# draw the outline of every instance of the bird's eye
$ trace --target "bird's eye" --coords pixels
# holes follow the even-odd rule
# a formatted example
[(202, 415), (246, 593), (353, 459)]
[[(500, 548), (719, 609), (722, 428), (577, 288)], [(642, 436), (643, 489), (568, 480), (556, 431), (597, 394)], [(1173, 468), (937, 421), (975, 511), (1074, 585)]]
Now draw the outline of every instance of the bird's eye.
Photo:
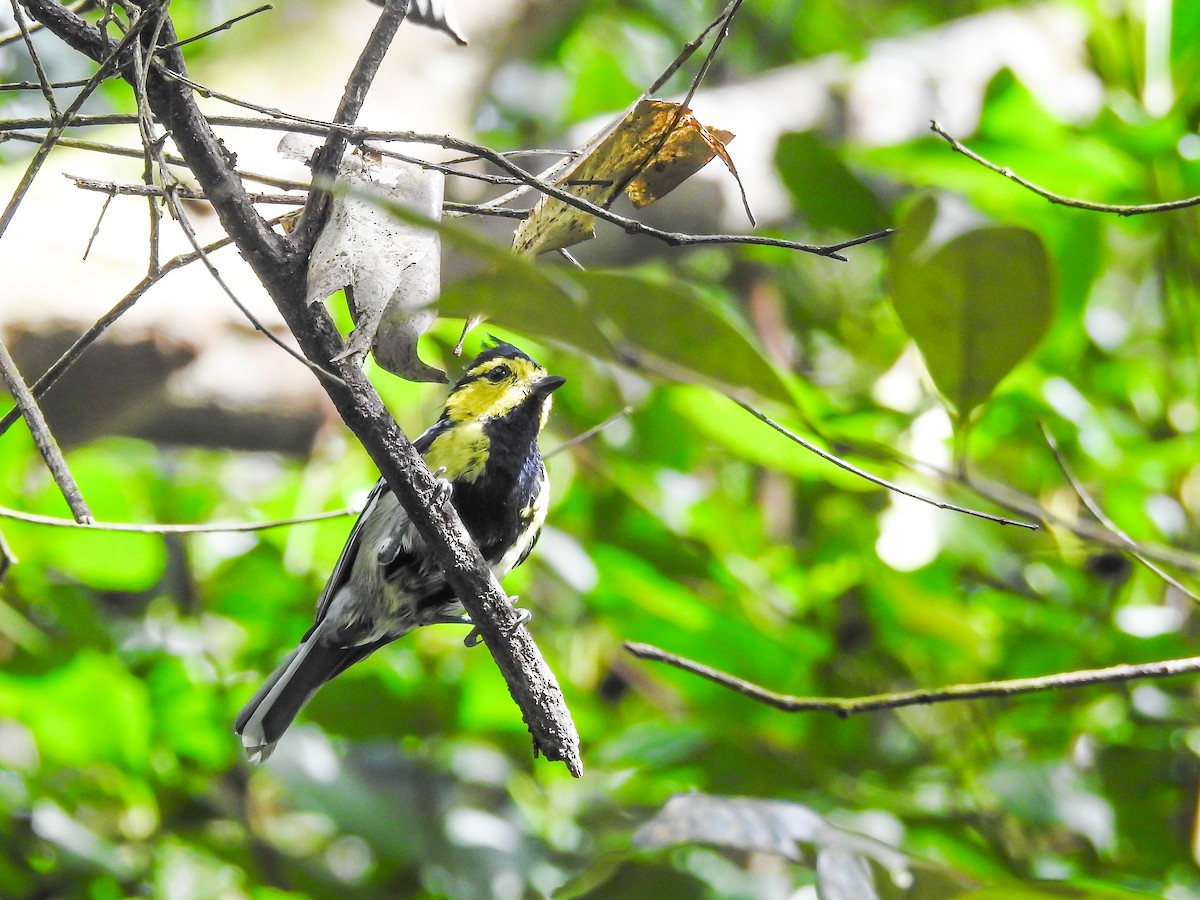
[(487, 372), (485, 377), (492, 383), (498, 383), (512, 376), (511, 369), (505, 365), (498, 365)]

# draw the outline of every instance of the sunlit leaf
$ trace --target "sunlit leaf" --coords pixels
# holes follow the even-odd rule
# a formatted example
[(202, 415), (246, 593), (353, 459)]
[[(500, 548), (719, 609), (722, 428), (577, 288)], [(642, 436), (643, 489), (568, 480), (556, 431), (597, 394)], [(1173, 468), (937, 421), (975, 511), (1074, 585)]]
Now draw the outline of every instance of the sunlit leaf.
[(39, 677), (22, 677), (0, 673), (0, 716), (11, 716), (22, 722), (33, 733), (40, 754), (58, 765), (81, 767), (104, 761), (141, 772), (149, 761), (151, 716), (148, 692), (144, 684), (124, 669), (116, 658), (85, 650), (74, 657), (69, 663)]
[(934, 383), (953, 410), (963, 419), (987, 399), (1001, 380), (1036, 346), (1048, 329), (1053, 316), (1053, 281), (1048, 258), (1041, 240), (1030, 230), (1005, 226), (970, 227), (945, 241), (936, 240), (938, 222), (932, 219), (931, 198), (919, 202), (900, 226), (900, 237), (893, 245), (889, 274), (892, 302), (905, 328), (920, 349)]
[(788, 133), (780, 138), (775, 154), (775, 165), (792, 198), (795, 207), (810, 225), (820, 228), (833, 228), (856, 234), (863, 234), (885, 227), (889, 224), (879, 199), (845, 163), (835, 149), (814, 133)]

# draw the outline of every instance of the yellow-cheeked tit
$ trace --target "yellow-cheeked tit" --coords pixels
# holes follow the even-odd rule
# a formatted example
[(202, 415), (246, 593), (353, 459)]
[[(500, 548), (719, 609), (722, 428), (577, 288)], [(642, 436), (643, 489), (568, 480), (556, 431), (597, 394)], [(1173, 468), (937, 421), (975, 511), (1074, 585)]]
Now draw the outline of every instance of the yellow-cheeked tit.
[[(264, 761), (303, 706), (323, 684), (380, 647), (418, 627), (437, 623), (468, 622), (460, 603), (408, 517), (383, 479), (374, 486), (320, 597), (313, 627), (240, 712), (235, 727), (252, 762)], [(449, 485), (451, 502), (498, 579), (527, 558), (544, 524), (550, 488), (537, 440), (551, 408), (551, 395), (566, 379), (550, 375), (530, 357), (510, 344), (500, 342), (481, 353), (449, 392), (440, 419), (413, 443), (432, 470), (440, 470)]]

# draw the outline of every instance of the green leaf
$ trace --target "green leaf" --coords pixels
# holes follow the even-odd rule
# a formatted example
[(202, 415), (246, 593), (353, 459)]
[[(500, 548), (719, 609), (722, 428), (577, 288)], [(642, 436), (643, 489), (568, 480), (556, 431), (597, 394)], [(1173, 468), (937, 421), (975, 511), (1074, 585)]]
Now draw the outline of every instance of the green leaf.
[(954, 412), (962, 418), (986, 401), (1000, 381), (1036, 346), (1048, 329), (1053, 315), (1053, 279), (1047, 254), (1039, 237), (1027, 229), (1005, 226), (972, 227), (941, 243), (920, 240), (941, 230), (930, 219), (930, 202), (921, 200), (901, 227), (902, 238), (894, 243), (890, 266), (891, 299), (901, 322), (922, 353), (934, 383)]
[(595, 320), (610, 325), (624, 343), (655, 358), (639, 360), (644, 366), (676, 380), (687, 380), (686, 371), (698, 376), (702, 380), (727, 386), (748, 388), (761, 396), (791, 404), (791, 391), (746, 331), (724, 310), (681, 282), (658, 282), (623, 273), (590, 271), (573, 274), (573, 280), (586, 290), (587, 304)]
[(560, 274), (514, 259), (500, 271), (450, 285), (439, 300), (440, 315), (464, 318), (481, 315), (499, 325), (540, 340), (569, 344), (597, 358), (634, 364), (675, 381), (697, 381), (737, 389), (749, 389), (758, 395), (792, 405), (792, 391), (743, 328), (725, 311), (682, 283), (657, 281), (622, 273), (589, 271)]
[(833, 228), (856, 234), (866, 233), (885, 227), (888, 223), (886, 214), (877, 197), (845, 163), (839, 153), (814, 133), (790, 133), (781, 136), (775, 154), (775, 165), (798, 210), (809, 224), (818, 228)]
[(147, 688), (114, 658), (91, 651), (85, 651), (73, 657), (67, 665), (33, 677), (0, 674), (0, 717), (12, 717), (23, 723), (34, 736), (41, 756), (54, 764), (72, 767), (84, 767), (100, 762), (112, 762), (131, 771), (142, 771), (147, 767), (150, 755), (151, 708)]
[(547, 275), (548, 269), (541, 269), (522, 261), (521, 265), (455, 282), (444, 289), (438, 302), (439, 315), (467, 319), (480, 315), (502, 326), (532, 337), (571, 345), (598, 356), (611, 356), (611, 350), (604, 335), (567, 284)]
[(627, 273), (556, 270), (534, 264), (452, 222), (435, 222), (382, 198), (372, 198), (402, 221), (435, 229), (444, 241), (489, 262), (490, 273), (450, 284), (438, 300), (439, 316), (465, 318), (480, 316), (530, 337), (568, 344), (601, 359), (636, 364), (676, 381), (698, 380), (736, 389), (745, 387), (763, 397), (793, 405), (792, 390), (759, 349), (755, 341), (731, 315), (682, 282), (652, 280)]

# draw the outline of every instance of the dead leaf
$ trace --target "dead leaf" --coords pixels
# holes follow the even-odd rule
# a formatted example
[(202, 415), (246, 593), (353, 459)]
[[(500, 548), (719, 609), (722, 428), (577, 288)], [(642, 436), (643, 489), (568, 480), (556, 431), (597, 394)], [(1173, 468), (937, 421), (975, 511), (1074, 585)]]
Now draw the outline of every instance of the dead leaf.
[[(624, 191), (638, 209), (666, 195), (718, 155), (737, 178), (736, 170), (725, 146), (734, 136), (731, 132), (709, 128), (700, 123), (690, 109), (669, 101), (644, 98), (585, 148), (580, 158), (559, 177), (557, 185), (606, 209)], [(561, 200), (543, 195), (515, 231), (513, 246), (517, 253), (532, 256), (570, 246), (594, 236), (595, 216)]]
[(657, 849), (692, 843), (703, 843), (744, 852), (769, 853), (794, 861), (800, 859), (799, 843), (812, 844), (817, 848), (820, 897), (865, 898), (876, 896), (866, 859), (872, 860), (888, 871), (896, 885), (910, 883), (913, 861), (902, 851), (869, 837), (831, 824), (824, 816), (809, 807), (793, 802), (705, 794), (696, 792), (672, 796), (656, 814), (638, 828), (633, 837), (634, 848)]
[[(440, 290), (440, 239), (435, 231), (396, 220), (373, 197), (400, 204), (430, 219), (440, 219), (443, 189), (443, 174), (411, 164), (381, 165), (348, 151), (339, 169), (332, 210), (310, 256), (308, 276), (308, 303), (317, 303), (345, 287), (356, 326), (338, 360), (352, 357), (361, 360), (370, 349), (381, 366), (407, 380), (445, 382), (445, 373), (422, 362), (417, 355), (417, 339), (436, 320), (435, 302)], [(287, 136), (279, 147), (285, 155), (307, 159), (316, 145), (303, 137)]]

